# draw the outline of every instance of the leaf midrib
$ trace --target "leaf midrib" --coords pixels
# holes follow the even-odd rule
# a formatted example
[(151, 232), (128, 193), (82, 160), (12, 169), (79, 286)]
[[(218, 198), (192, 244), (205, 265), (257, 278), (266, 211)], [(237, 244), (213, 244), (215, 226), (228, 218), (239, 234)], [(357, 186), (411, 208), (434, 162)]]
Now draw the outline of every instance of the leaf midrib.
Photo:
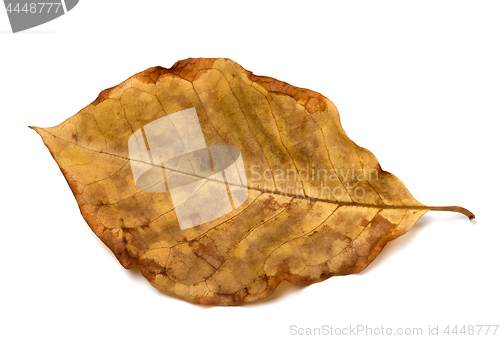
[[(405, 209), (422, 210), (449, 211), (458, 212), (464, 214), (471, 220), (475, 217), (473, 213), (464, 208), (457, 206), (437, 206), (415, 205), (381, 205), (356, 202), (347, 202), (316, 198), (310, 197), (306, 195), (292, 195), (274, 190), (270, 190), (248, 186), (227, 183), (227, 185), (243, 188), (273, 195), (284, 196), (295, 199), (306, 199), (310, 201), (329, 203), (344, 206), (352, 206), (372, 208), (383, 209)], [(40, 130), (56, 138), (84, 149), (93, 152), (119, 158), (124, 160), (133, 161), (161, 168), (162, 166), (145, 162), (140, 160), (132, 159), (115, 154), (102, 151), (98, 151), (78, 144), (72, 141), (62, 138), (51, 133), (44, 128), (28, 126), (36, 131)], [(221, 181), (192, 174), (164, 167), (165, 169), (182, 174), (206, 180), (223, 183)], [(50, 152), (52, 152), (48, 146)]]

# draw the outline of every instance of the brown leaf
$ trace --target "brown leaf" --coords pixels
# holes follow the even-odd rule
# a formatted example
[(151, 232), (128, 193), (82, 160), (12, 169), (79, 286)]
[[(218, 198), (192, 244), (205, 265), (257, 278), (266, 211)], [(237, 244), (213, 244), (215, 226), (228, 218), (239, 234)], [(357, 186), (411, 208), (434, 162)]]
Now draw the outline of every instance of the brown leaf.
[(361, 271), (377, 256), (387, 242), (407, 232), (421, 216), (430, 210), (457, 211), (473, 219), (473, 214), (460, 207), (428, 207), (415, 200), (395, 176), (382, 170), (373, 154), (350, 140), (342, 129), (336, 107), (320, 94), (269, 78), (254, 75), (229, 59), (190, 59), (177, 62), (172, 68), (154, 67), (135, 75), (119, 85), (101, 92), (95, 101), (58, 126), (50, 128), (33, 128), (40, 134), (70, 185), (84, 218), (95, 233), (113, 252), (125, 268), (138, 267), (153, 286), (167, 293), (195, 303), (219, 305), (235, 305), (269, 296), (283, 279), (301, 285), (318, 282), (334, 275), (344, 275)]

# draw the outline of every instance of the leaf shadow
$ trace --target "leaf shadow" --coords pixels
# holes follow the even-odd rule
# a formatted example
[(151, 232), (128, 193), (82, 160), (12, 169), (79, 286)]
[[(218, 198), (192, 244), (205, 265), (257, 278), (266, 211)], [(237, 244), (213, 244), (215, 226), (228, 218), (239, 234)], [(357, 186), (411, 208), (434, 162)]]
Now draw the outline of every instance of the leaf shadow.
[(296, 285), (292, 283), (287, 280), (283, 280), (278, 285), (274, 291), (271, 295), (265, 298), (258, 300), (247, 302), (239, 306), (249, 308), (263, 306), (263, 304), (274, 304), (279, 302), (283, 302), (286, 298), (293, 295), (295, 296), (299, 294), (304, 288), (310, 285)]
[[(144, 278), (140, 269), (135, 266), (125, 270), (128, 272), (131, 279), (137, 282), (147, 282), (147, 279)], [(149, 286), (149, 283), (148, 284)]]
[[(432, 225), (436, 225), (436, 219), (426, 214), (419, 219), (407, 233), (387, 243), (377, 257), (362, 271), (356, 274), (361, 275), (366, 274), (380, 265), (384, 265), (384, 262), (406, 248), (417, 238), (419, 234)], [(310, 285), (295, 285), (287, 280), (283, 280), (278, 285), (272, 294), (265, 298), (244, 303), (240, 305), (231, 307), (240, 307), (251, 308), (271, 305), (282, 302), (291, 296), (295, 297)], [(140, 269), (135, 267), (126, 270), (135, 282), (143, 283), (149, 285), (148, 287), (152, 287), (143, 276)], [(177, 296), (168, 294), (160, 290), (153, 288), (155, 292), (167, 298), (172, 298), (184, 302), (186, 301)], [(445, 218), (447, 222), (453, 222), (463, 221), (463, 216), (457, 215)], [(210, 309), (216, 307), (222, 307), (217, 305), (211, 305), (195, 304), (191, 303), (191, 305), (204, 309)], [(476, 224), (475, 218), (471, 223)]]
[[(215, 307), (243, 307), (247, 308), (260, 307), (264, 305), (268, 305), (277, 303), (281, 302), (286, 299), (287, 296), (295, 295), (303, 289), (309, 285), (298, 286), (293, 284), (286, 280), (283, 280), (276, 288), (273, 293), (269, 296), (262, 299), (242, 303), (242, 304), (233, 306), (207, 305), (190, 303), (194, 306), (203, 309), (211, 309)], [(176, 299), (185, 302), (187, 302), (181, 298), (167, 294), (159, 290), (155, 290), (160, 294), (166, 297)]]
[[(230, 307), (248, 307), (248, 308), (261, 306), (263, 304), (271, 304), (284, 301), (289, 296), (296, 295), (304, 288), (309, 285), (295, 285), (286, 280), (282, 280), (278, 285), (272, 294), (265, 298), (258, 300), (243, 303), (243, 304)], [(141, 270), (135, 266), (125, 270), (133, 282), (148, 285), (148, 288), (152, 288), (150, 284), (142, 274)], [(186, 303), (186, 301), (177, 296), (166, 293), (158, 289), (153, 288), (155, 292), (166, 298), (173, 298)], [(208, 309), (222, 306), (216, 305), (207, 305), (190, 303), (194, 306), (204, 309)]]
[[(388, 242), (370, 264), (363, 270), (356, 275), (362, 275), (367, 274), (381, 265), (384, 265), (385, 261), (395, 256), (409, 246), (419, 235), (422, 232), (431, 225), (435, 225), (437, 223), (435, 218), (426, 214), (418, 220), (408, 232), (397, 238)], [(453, 223), (463, 221), (463, 215), (454, 215), (446, 217), (447, 218), (440, 221), (445, 222)], [(475, 219), (471, 221), (475, 224)]]

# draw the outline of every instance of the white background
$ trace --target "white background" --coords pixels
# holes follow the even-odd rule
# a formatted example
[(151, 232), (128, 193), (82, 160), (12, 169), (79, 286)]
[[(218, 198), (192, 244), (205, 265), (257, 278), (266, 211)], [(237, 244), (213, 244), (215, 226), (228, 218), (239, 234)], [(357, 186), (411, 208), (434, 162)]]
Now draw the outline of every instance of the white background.
[[(499, 1), (317, 1), (283, 2), (264, 1), (243, 5), (238, 2), (85, 0), (61, 18), (19, 34), (11, 34), (6, 12), (0, 10), (1, 197), (1, 221), (0, 338), (188, 338), (205, 337), (234, 338), (291, 337), (290, 326), (306, 327), (367, 325), (376, 328), (423, 327), (425, 335), (429, 325), (438, 326), (441, 333), (447, 325), (500, 324), (499, 270), (498, 169), (500, 95)], [(459, 205), (470, 209), (478, 218), (472, 223), (463, 215), (446, 212), (428, 212), (409, 233), (390, 243), (363, 273), (332, 279), (300, 289), (284, 282), (271, 298), (239, 307), (210, 307), (194, 305), (165, 295), (155, 290), (137, 271), (125, 270), (85, 223), (66, 182), (40, 137), (26, 126), (54, 127), (93, 101), (100, 92), (149, 67), (159, 65), (167, 67), (187, 57), (229, 57), (257, 75), (270, 76), (299, 87), (311, 88), (332, 100), (338, 108), (344, 129), (353, 141), (375, 153), (383, 169), (396, 174), (419, 201), (428, 205)]]

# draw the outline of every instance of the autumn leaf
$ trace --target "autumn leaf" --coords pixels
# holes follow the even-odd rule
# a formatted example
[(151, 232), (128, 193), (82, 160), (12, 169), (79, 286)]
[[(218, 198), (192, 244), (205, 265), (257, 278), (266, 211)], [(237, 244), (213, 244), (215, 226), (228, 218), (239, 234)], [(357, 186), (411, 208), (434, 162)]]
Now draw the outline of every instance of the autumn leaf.
[(133, 76), (119, 85), (101, 92), (95, 101), (61, 124), (51, 128), (32, 127), (40, 134), (69, 184), (83, 216), (93, 231), (113, 252), (125, 268), (138, 267), (153, 286), (166, 293), (194, 303), (218, 305), (235, 305), (269, 296), (281, 281), (287, 280), (299, 286), (321, 281), (333, 276), (360, 272), (377, 256), (387, 242), (407, 232), (423, 214), (430, 210), (456, 211), (473, 219), (472, 213), (460, 207), (428, 207), (418, 202), (395, 176), (383, 170), (372, 153), (351, 141), (342, 129), (336, 107), (320, 94), (267, 77), (256, 76), (229, 59), (188, 59), (178, 62), (171, 68), (154, 67)]

